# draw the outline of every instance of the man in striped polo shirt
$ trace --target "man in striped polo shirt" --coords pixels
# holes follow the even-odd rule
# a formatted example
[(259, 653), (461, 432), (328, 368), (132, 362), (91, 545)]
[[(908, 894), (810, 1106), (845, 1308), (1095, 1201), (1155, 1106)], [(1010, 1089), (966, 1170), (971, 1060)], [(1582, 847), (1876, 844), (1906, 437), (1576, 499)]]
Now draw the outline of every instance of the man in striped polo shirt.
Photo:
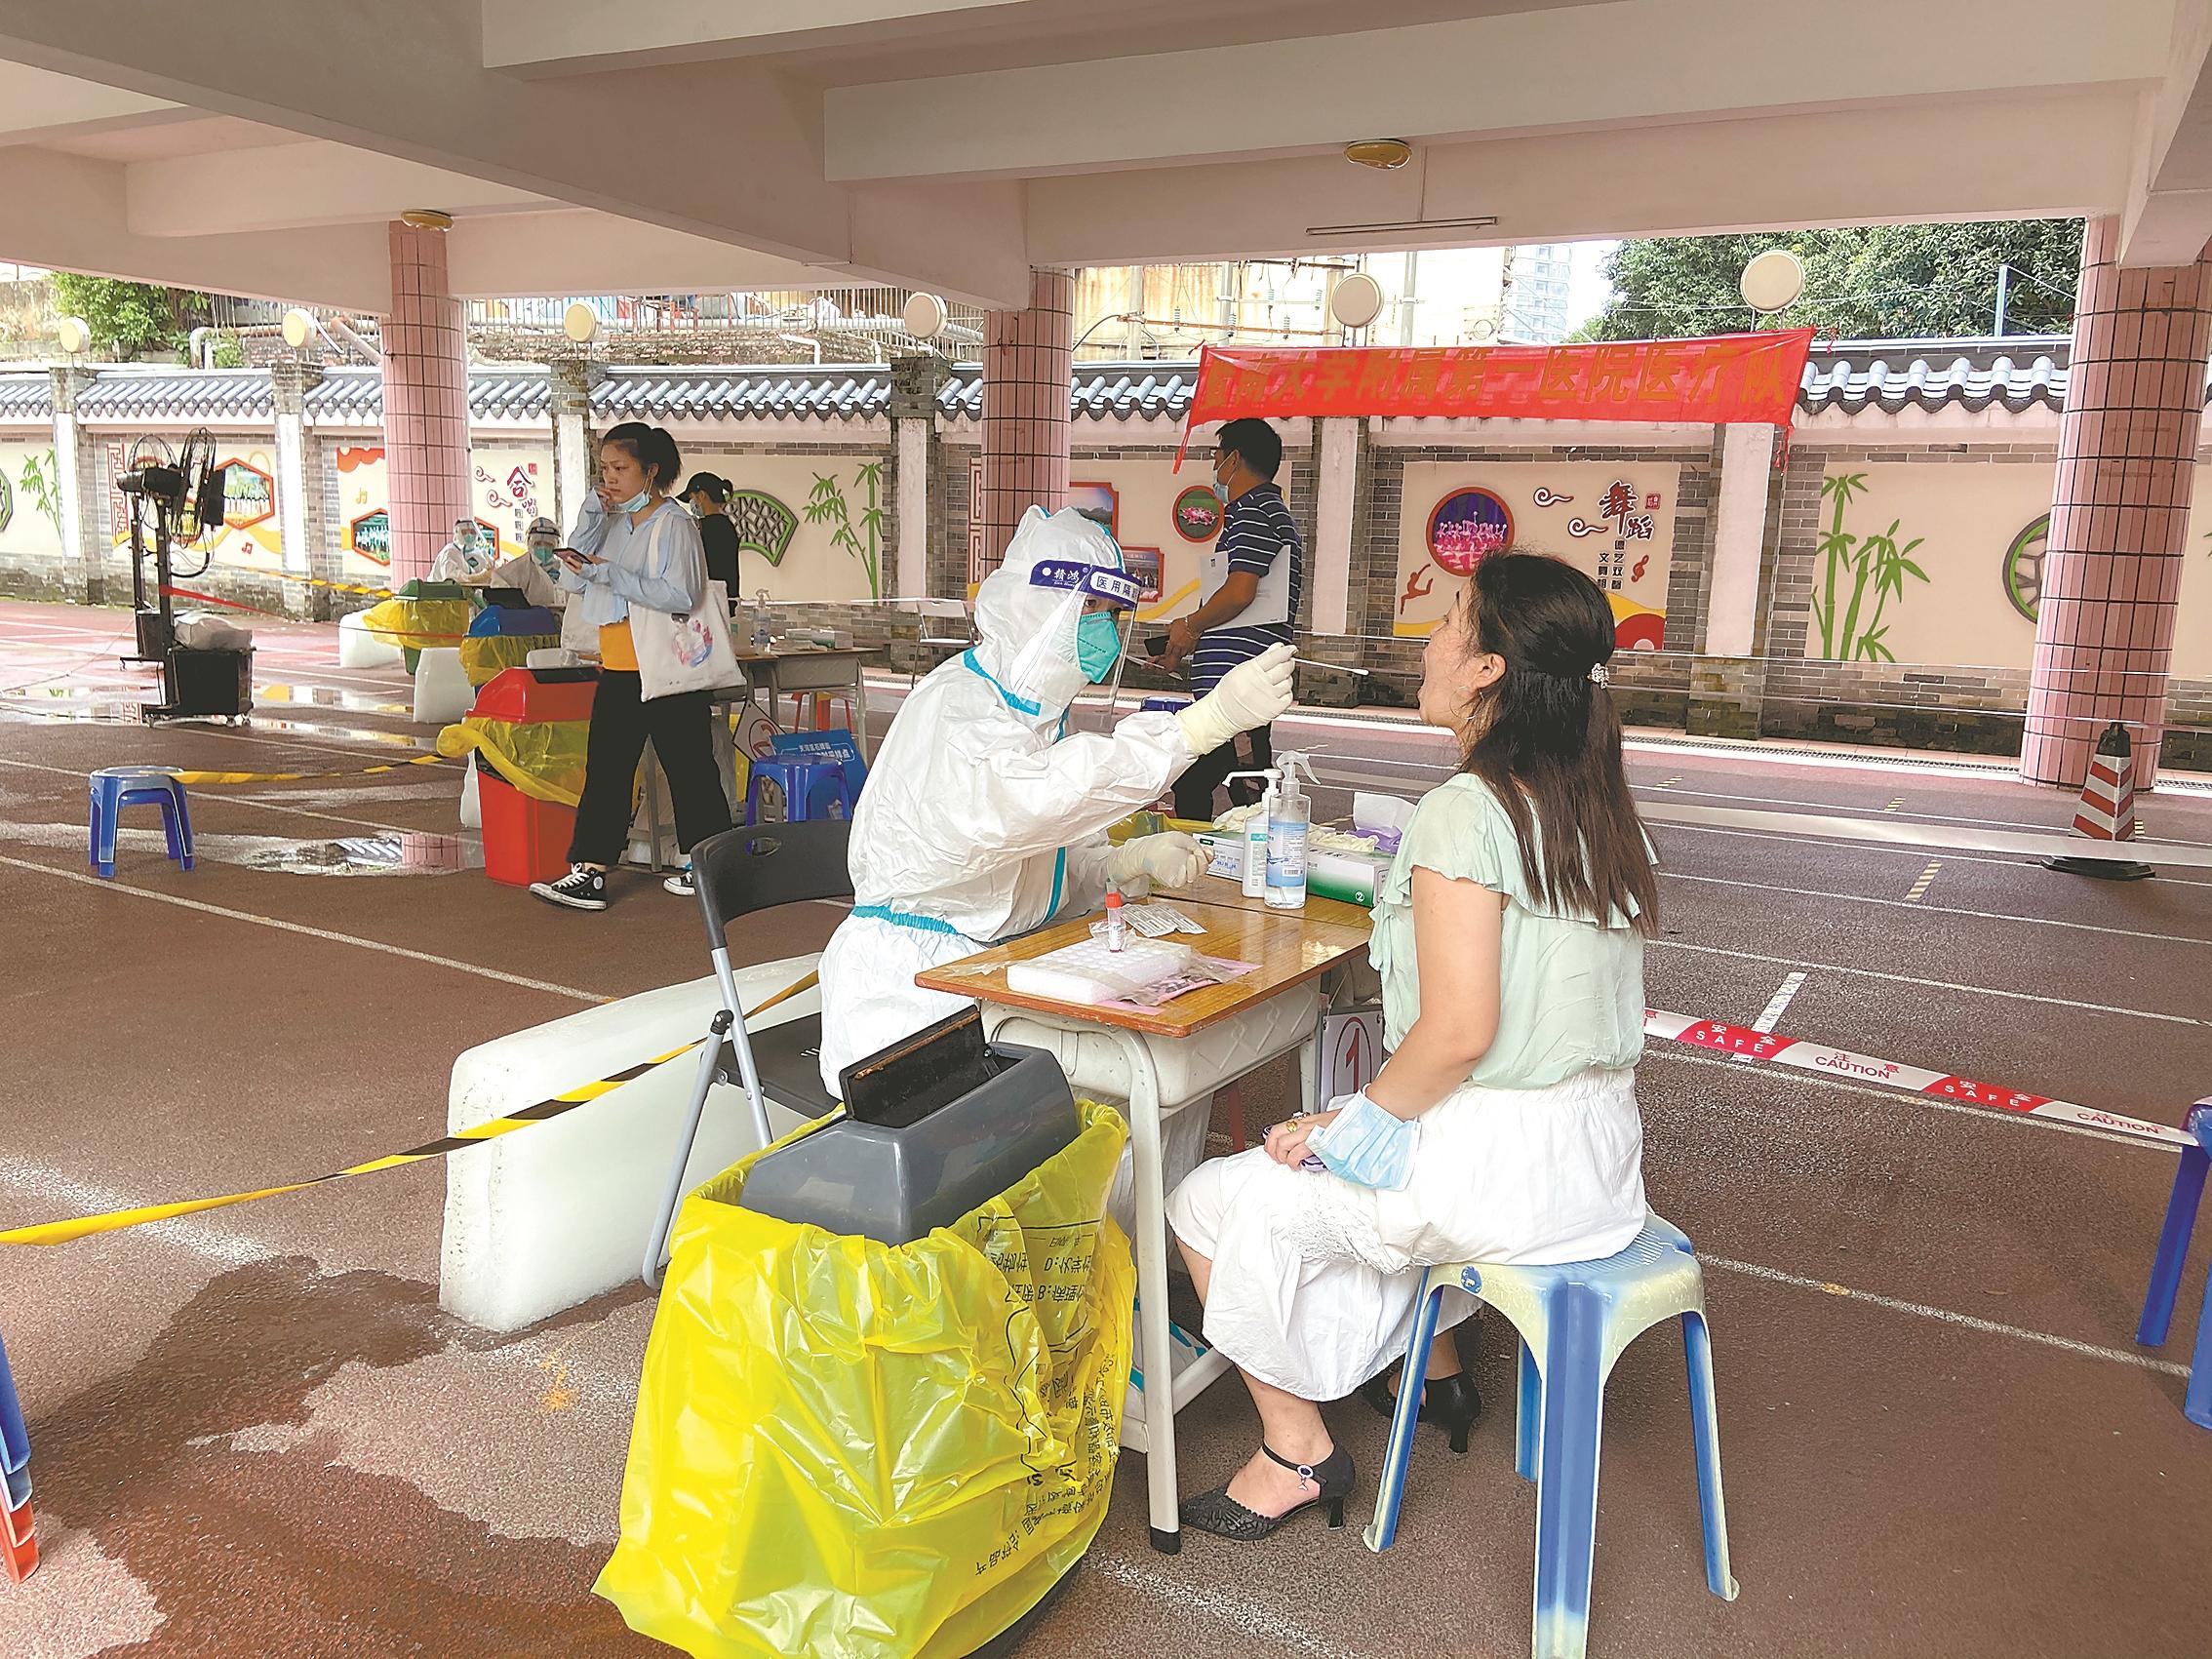
[[(1244, 418), (1226, 422), (1216, 433), (1214, 486), (1226, 506), (1215, 544), (1204, 557), (1201, 607), (1171, 625), (1165, 661), (1171, 670), (1188, 657), (1194, 694), (1206, 695), (1229, 670), (1280, 643), (1291, 642), (1303, 585), (1304, 547), (1298, 529), (1275, 481), (1283, 456), (1282, 440), (1265, 419)], [(1273, 762), (1269, 730), (1264, 727), (1244, 734), (1250, 756), (1239, 756), (1236, 738), (1200, 758), (1174, 784), (1174, 813), (1184, 819), (1212, 820), (1216, 791), (1230, 771), (1265, 769)], [(1230, 790), (1234, 802), (1258, 800), (1260, 785), (1241, 782)]]

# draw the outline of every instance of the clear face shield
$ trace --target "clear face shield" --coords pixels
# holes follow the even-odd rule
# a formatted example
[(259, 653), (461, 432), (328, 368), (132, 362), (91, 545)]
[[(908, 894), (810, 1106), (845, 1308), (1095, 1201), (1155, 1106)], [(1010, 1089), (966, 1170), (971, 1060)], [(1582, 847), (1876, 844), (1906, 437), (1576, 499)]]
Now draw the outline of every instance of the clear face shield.
[(1055, 591), (1059, 597), (1012, 662), (1010, 674), (1016, 689), (1042, 693), (1047, 700), (1064, 705), (1084, 684), (1103, 684), (1111, 677), (1118, 696), (1121, 666), (1126, 660), (1127, 638), (1141, 585), (1122, 571), (1076, 560), (1041, 560), (1030, 573), (1031, 586)]

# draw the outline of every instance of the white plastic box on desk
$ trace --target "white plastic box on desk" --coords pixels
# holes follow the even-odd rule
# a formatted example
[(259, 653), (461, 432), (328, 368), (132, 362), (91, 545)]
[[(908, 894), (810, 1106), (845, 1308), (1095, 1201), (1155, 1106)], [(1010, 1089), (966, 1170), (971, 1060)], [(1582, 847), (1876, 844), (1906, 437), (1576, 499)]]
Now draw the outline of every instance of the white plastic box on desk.
[[(687, 1053), (555, 1120), (449, 1157), (440, 1301), (446, 1311), (484, 1328), (520, 1329), (637, 1278), (695, 1074), (696, 1055)], [(712, 976), (590, 1008), (468, 1049), (454, 1063), (449, 1096), (449, 1131), (457, 1131), (635, 1065), (704, 1036), (720, 1001)], [(742, 1090), (718, 1086), (709, 1098), (689, 1169), (694, 1186), (759, 1147)], [(735, 980), (745, 1007), (756, 1005), (807, 975), (819, 961), (813, 954), (738, 969)], [(764, 1015), (757, 1030), (819, 1011), (819, 992), (811, 989)], [(770, 1103), (770, 1129), (778, 1136), (797, 1126), (799, 1119)]]

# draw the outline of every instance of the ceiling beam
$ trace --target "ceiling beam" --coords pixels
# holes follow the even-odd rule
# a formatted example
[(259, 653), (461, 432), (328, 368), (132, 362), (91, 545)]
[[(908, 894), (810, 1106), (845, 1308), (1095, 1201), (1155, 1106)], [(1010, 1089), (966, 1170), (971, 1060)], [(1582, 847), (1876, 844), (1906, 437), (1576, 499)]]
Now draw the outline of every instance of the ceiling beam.
[(825, 173), (834, 181), (1046, 173), (1332, 149), (1360, 137), (1471, 137), (1825, 105), (1957, 98), (2098, 83), (2153, 84), (2165, 72), (2171, 7), (2161, 3), (2087, 6), (2068, 0), (1851, 0), (1850, 38), (1912, 43), (1899, 52), (1837, 52), (1838, 15), (1829, 7), (1755, 0), (1614, 0), (1610, 4), (1511, 13), (1403, 27), (829, 89), (823, 100)]
[[(2044, 95), (1968, 106), (1908, 105), (1874, 125), (1855, 112), (1828, 112), (1425, 146), (1403, 171), (1380, 175), (1327, 155), (1143, 172), (1114, 172), (1031, 180), (1026, 193), (1031, 251), (1040, 264), (1103, 264), (1764, 230), (1818, 225), (2099, 213), (2123, 197), (2135, 98), (2115, 89), (2102, 94)], [(1313, 227), (1411, 221), (1408, 229), (1311, 235)], [(1494, 227), (1455, 230), (1437, 220), (1494, 216)]]
[(24, 146), (11, 152), (0, 166), (0, 220), (11, 258), (59, 269), (295, 303), (309, 303), (379, 313), (390, 308), (388, 236), (382, 225), (273, 230), (243, 234), (148, 237), (130, 228), (124, 165)]
[(784, 52), (817, 46), (862, 33), (875, 43), (908, 32), (926, 32), (1013, 5), (1014, 0), (750, 0), (738, 7), (722, 0), (624, 0), (618, 28), (611, 27), (605, 0), (482, 0), (484, 66), (519, 76), (538, 77)]
[(317, 139), (129, 163), (125, 177), (130, 229), (144, 236), (186, 236), (344, 223), (385, 223), (411, 208), (432, 206), (459, 216), (543, 209), (546, 199), (533, 193), (358, 148)]
[[(842, 268), (856, 262), (848, 193), (823, 182), (817, 154), (818, 113), (812, 100), (750, 63), (695, 64), (596, 75), (583, 82), (526, 82), (480, 67), (480, 0), (415, 0), (402, 29), (382, 7), (318, 7), (309, 28), (291, 0), (228, 0), (222, 30), (208, 29), (193, 7), (147, 9), (129, 0), (0, 0), (0, 58), (492, 181), (517, 190), (806, 264)], [(976, 198), (975, 229), (1014, 240), (957, 260), (966, 290), (993, 288), (1019, 245), (1019, 220), (991, 212), (991, 197)], [(332, 82), (339, 75), (362, 96), (336, 96)], [(998, 297), (1018, 303), (1027, 282)]]
[(2168, 74), (2157, 88), (2143, 98), (2129, 195), (2122, 216), (2119, 261), (2124, 266), (2171, 267), (2192, 263), (2212, 236), (2212, 4), (2205, 0), (2183, 0), (2176, 15)]
[(0, 144), (15, 144), (137, 123), (150, 117), (190, 115), (172, 102), (12, 62), (0, 61)]

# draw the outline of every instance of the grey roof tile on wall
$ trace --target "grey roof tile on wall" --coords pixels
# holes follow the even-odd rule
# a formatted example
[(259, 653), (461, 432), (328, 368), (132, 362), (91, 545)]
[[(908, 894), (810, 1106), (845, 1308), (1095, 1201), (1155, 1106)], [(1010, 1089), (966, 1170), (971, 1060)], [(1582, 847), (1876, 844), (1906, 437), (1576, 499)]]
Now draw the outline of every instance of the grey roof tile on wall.
[[(1797, 401), (1804, 412), (1961, 408), (1977, 412), (1998, 403), (2013, 413), (2063, 406), (2070, 340), (2064, 336), (1934, 341), (1843, 341), (1814, 350)], [(592, 413), (601, 421), (635, 419), (880, 419), (889, 410), (890, 371), (882, 365), (612, 368), (592, 391)], [(173, 425), (268, 421), (274, 404), (265, 371), (101, 370), (80, 399), (80, 411), (94, 419)], [(1078, 363), (1071, 387), (1071, 413), (1076, 419), (1183, 418), (1195, 388), (1196, 363)], [(496, 366), (471, 371), (468, 395), (471, 417), (484, 423), (543, 420), (551, 408), (550, 378), (542, 369)], [(382, 421), (381, 378), (374, 370), (334, 370), (305, 396), (310, 423), (375, 426)], [(20, 425), (51, 419), (51, 379), (44, 370), (0, 374), (0, 419)], [(934, 402), (943, 418), (980, 417), (984, 390), (978, 367), (960, 364), (940, 381)]]

